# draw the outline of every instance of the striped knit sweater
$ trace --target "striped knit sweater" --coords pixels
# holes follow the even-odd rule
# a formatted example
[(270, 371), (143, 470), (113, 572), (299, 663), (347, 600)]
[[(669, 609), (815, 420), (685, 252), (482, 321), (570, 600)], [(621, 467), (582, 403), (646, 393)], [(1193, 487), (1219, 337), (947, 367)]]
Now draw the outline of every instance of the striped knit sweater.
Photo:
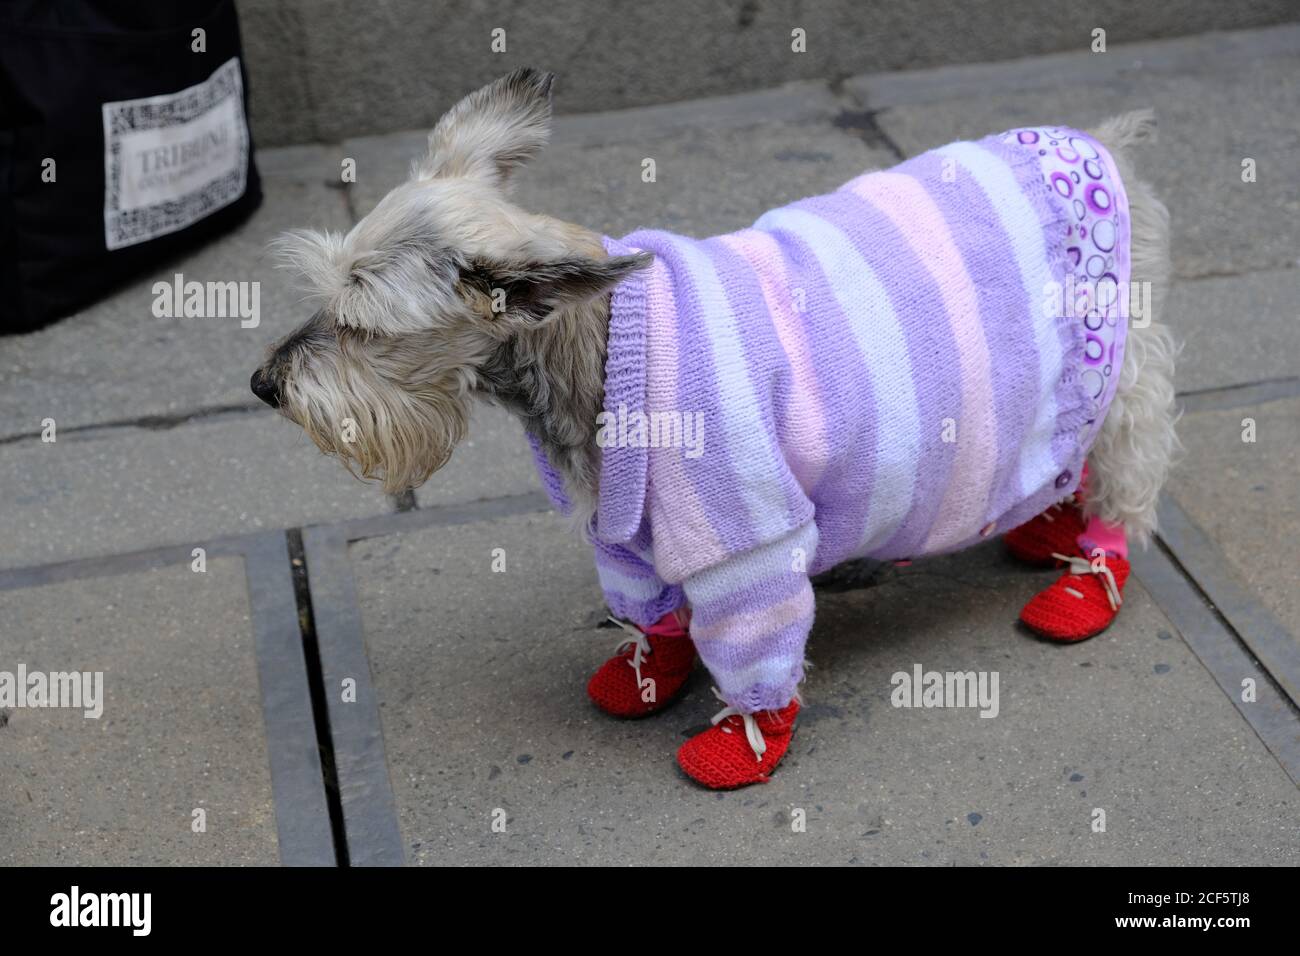
[[(644, 626), (686, 602), (692, 607), (691, 636), (726, 701), (746, 712), (783, 707), (804, 673), (804, 646), (814, 616), (810, 576), (850, 557), (901, 559), (957, 550), (1023, 522), (1075, 490), (1100, 411), (1079, 377), (1086, 334), (1080, 322), (1044, 306), (1046, 288), (1066, 276), (1071, 203), (1044, 183), (1037, 146), (991, 137), (942, 147), (883, 172), (862, 175), (838, 190), (766, 213), (749, 229), (703, 241), (647, 229), (605, 244), (611, 255), (648, 249), (656, 260), (614, 290), (608, 342), (599, 503), (592, 529), (599, 579), (612, 612)], [(1104, 165), (1127, 248), (1127, 211), (1113, 163), (1100, 145), (1073, 130), (1066, 133)], [(567, 508), (561, 480), (539, 452), (538, 466), (553, 501)]]

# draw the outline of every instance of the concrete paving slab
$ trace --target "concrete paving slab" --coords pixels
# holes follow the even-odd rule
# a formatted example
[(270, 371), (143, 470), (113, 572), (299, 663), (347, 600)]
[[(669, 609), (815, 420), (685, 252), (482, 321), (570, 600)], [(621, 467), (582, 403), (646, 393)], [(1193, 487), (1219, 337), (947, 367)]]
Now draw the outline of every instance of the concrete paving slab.
[(1086, 42), (1070, 44), (1057, 53), (993, 58), (984, 62), (962, 63), (952, 62), (933, 68), (878, 71), (849, 77), (844, 85), (857, 96), (866, 98), (878, 108), (931, 103), (968, 95), (976, 88), (986, 95), (1016, 93), (1032, 89), (1053, 88), (1143, 74), (1174, 76), (1199, 72), (1212, 62), (1220, 69), (1281, 55), (1293, 55), (1300, 44), (1300, 23), (1283, 23), (1263, 29), (1222, 31), (1212, 26), (1195, 35), (1138, 42), (1131, 31), (1107, 28), (1108, 49), (1103, 54), (1093, 53), (1091, 28)]
[(456, 449), (450, 461), (415, 492), (418, 505), (424, 507), (466, 502), (501, 496), (524, 494), (541, 487), (522, 425), (504, 409), (477, 402), (472, 415), (468, 436)]
[[(211, 560), (202, 574), (184, 565), (0, 593), (0, 671), (103, 671), (103, 711), (100, 719), (86, 719), (81, 710), (14, 708), (0, 724), (0, 756), (6, 769), (0, 776), (0, 865), (273, 865), (278, 863), (277, 831), (244, 571), (239, 558)], [(206, 832), (191, 832), (196, 809), (206, 811)]]
[(1175, 281), (1168, 302), (1166, 320), (1185, 345), (1177, 364), (1176, 384), (1180, 394), (1300, 375), (1300, 278), (1300, 269), (1288, 269), (1235, 276)]
[[(705, 123), (688, 129), (657, 132), (635, 142), (626, 142), (574, 152), (559, 150), (541, 158), (518, 192), (526, 207), (578, 222), (620, 236), (642, 226), (665, 229), (701, 237), (746, 227), (766, 210), (835, 188), (867, 169), (891, 165), (895, 160), (885, 149), (868, 146), (858, 134), (821, 122), (800, 123), (764, 123), (741, 129), (716, 129)], [(644, 160), (654, 160), (657, 182), (645, 183), (641, 179)]]
[[(1294, 820), (1300, 799), (1289, 779), (1141, 588), (1130, 585), (1123, 617), (1108, 633), (1084, 645), (1061, 647), (1034, 640), (1013, 625), (1020, 606), (1052, 576), (1013, 568), (994, 546), (957, 557), (918, 563), (868, 590), (820, 594), (805, 712), (790, 756), (769, 785), (732, 794), (705, 793), (674, 770), (674, 750), (717, 710), (703, 673), (692, 679), (686, 699), (657, 719), (621, 723), (599, 715), (584, 698), (584, 681), (618, 638), (595, 627), (604, 613), (587, 552), (553, 516), (521, 516), (356, 543), (351, 553), (407, 857), (413, 863), (564, 863), (1257, 864), (1300, 863)], [(1000, 715), (984, 720), (971, 710), (900, 710), (890, 706), (891, 676), (921, 663), (926, 670), (999, 672)], [(792, 832), (793, 810), (806, 812), (807, 833)], [(1091, 832), (1096, 807), (1106, 811), (1106, 832)], [(504, 549), (506, 572), (490, 570), (495, 548)], [(507, 818), (506, 833), (492, 832), (493, 814)]]
[[(1185, 514), (1167, 494), (1161, 500), (1161, 547), (1134, 550), (1130, 555), (1134, 576), (1175, 626), (1183, 640), (1295, 784), (1300, 787), (1300, 736), (1297, 732), (1297, 709), (1289, 695), (1300, 685), (1300, 652), (1278, 622), (1222, 569), (1226, 562), (1209, 540), (1195, 541), (1196, 533), (1187, 533), (1189, 519), (1178, 521)], [(1177, 563), (1169, 554), (1171, 547), (1178, 555)]]
[(7, 529), (0, 547), (0, 569), (191, 542), (197, 545), (209, 538), (391, 512), (391, 501), (373, 484), (356, 481), (337, 462), (322, 455), (296, 427), (268, 410), (215, 416), (168, 429), (116, 428), (60, 435), (54, 444), (29, 439), (5, 445), (0, 456), (0, 485), (8, 490), (0, 500), (0, 527)]
[[(1212, 55), (1171, 71), (1118, 70), (1102, 65), (1111, 54), (1099, 54), (1095, 80), (1066, 58), (1067, 67), (1058, 71), (1055, 57), (1035, 59), (1032, 71), (1016, 68), (1017, 90), (1002, 89), (992, 77), (940, 101), (893, 106), (870, 100), (870, 84), (846, 84), (872, 107), (879, 108), (878, 125), (910, 156), (955, 139), (974, 138), (1021, 125), (1060, 121), (1085, 128), (1111, 114), (1153, 106), (1159, 119), (1159, 143), (1138, 155), (1139, 174), (1149, 179), (1172, 212), (1174, 269), (1179, 276), (1196, 277), (1295, 266), (1300, 245), (1300, 183), (1292, 173), (1300, 132), (1291, 118), (1300, 114), (1300, 48), (1290, 51), (1252, 62), (1233, 57), (1218, 62)], [(1242, 160), (1255, 159), (1258, 179), (1251, 184), (1242, 182)]]
[[(959, 0), (917, 0), (904, 4), (865, 4), (851, 0), (822, 0), (812, 5), (783, 0), (734, 4), (702, 4), (676, 0), (611, 8), (594, 0), (578, 0), (542, 7), (519, 0), (442, 7), (414, 0), (389, 0), (381, 5), (359, 5), (336, 0), (238, 0), (251, 88), (253, 129), (260, 142), (324, 139), (431, 124), (454, 99), (516, 67), (530, 65), (558, 71), (566, 110), (608, 109), (749, 89), (798, 78), (843, 76), (867, 70), (896, 70), (936, 64), (967, 63), (1078, 48), (1089, 41), (1092, 28), (1104, 24), (1113, 42), (1274, 23), (1296, 17), (1286, 0), (1250, 0), (1229, 4), (1207, 0), (1181, 0), (1174, 4), (1136, 4), (1122, 0), (1102, 0), (1074, 6), (1048, 6), (1041, 0), (1008, 0), (975, 10)], [(793, 29), (806, 31), (807, 52), (792, 52)]]
[[(258, 152), (265, 196), (262, 207), (236, 231), (184, 257), (163, 265), (101, 302), (44, 330), (0, 340), (0, 438), (39, 431), (42, 419), (52, 417), (63, 427), (134, 420), (144, 416), (175, 415), (203, 408), (256, 404), (247, 381), (270, 343), (288, 332), (309, 315), (289, 277), (268, 255), (266, 243), (287, 229), (303, 227), (345, 229), (350, 225), (342, 189), (328, 187), (327, 181), (339, 185), (339, 164), (325, 147), (304, 146)], [(155, 281), (172, 282), (177, 272), (188, 282), (259, 282), (260, 325), (245, 329), (238, 318), (156, 318), (152, 312)]]
[[(779, 87), (724, 96), (698, 98), (676, 103), (553, 116), (551, 140), (544, 152), (613, 144), (642, 142), (697, 127), (719, 130), (735, 129), (765, 123), (805, 123), (830, 121), (843, 110), (843, 104), (824, 81), (789, 83)], [(384, 193), (407, 174), (411, 161), (423, 156), (427, 148), (428, 127), (402, 131), (349, 137), (340, 144), (337, 151), (358, 160), (357, 203), (363, 215)]]
[(411, 163), (426, 154), (429, 129), (416, 129), (391, 133), (349, 138), (330, 147), (338, 158), (336, 165), (347, 159), (354, 161), (356, 180), (347, 185), (350, 205), (358, 218), (367, 214), (386, 193), (409, 176)]
[[(1186, 448), (1186, 457), (1169, 480), (1168, 491), (1217, 546), (1230, 564), (1230, 570), (1279, 620), (1300, 642), (1300, 597), (1296, 593), (1296, 569), (1300, 564), (1300, 548), (1295, 533), (1300, 517), (1295, 498), (1297, 472), (1300, 468), (1300, 397), (1258, 405), (1184, 415), (1177, 428)], [(1248, 419), (1254, 422), (1255, 442), (1243, 441)]]
[[(886, 149), (869, 147), (858, 135), (832, 125), (823, 106), (815, 106), (812, 119), (781, 122), (763, 121), (740, 127), (707, 121), (708, 111), (690, 112), (699, 122), (684, 127), (663, 117), (648, 121), (642, 133), (634, 134), (610, 113), (614, 140), (593, 145), (590, 126), (573, 130), (570, 137), (559, 127), (550, 146), (519, 175), (516, 192), (517, 203), (530, 211), (549, 214), (612, 235), (622, 235), (644, 225), (703, 236), (744, 227), (768, 209), (802, 197), (833, 189), (867, 168), (887, 166), (896, 161)], [(351, 140), (342, 144), (342, 154), (357, 159), (358, 181), (351, 187), (357, 213), (364, 216), (387, 191), (406, 177), (411, 160), (424, 152), (424, 132)], [(654, 159), (656, 182), (642, 182), (643, 161)], [(728, 108), (721, 100), (714, 108), (723, 117)]]

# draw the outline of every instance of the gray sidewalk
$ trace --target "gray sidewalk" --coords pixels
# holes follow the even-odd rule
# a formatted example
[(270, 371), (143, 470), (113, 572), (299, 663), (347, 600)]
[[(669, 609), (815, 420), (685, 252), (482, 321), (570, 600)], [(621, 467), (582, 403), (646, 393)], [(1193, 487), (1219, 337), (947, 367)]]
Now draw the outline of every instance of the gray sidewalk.
[[(286, 278), (267, 262), (265, 242), (291, 226), (347, 228), (405, 174), (423, 131), (260, 152), (267, 202), (243, 228), (159, 274), (261, 282), (262, 325), (151, 317), (153, 276), (42, 332), (0, 343), (0, 670), (104, 671), (104, 717), (21, 708), (0, 716), (0, 863), (537, 863), (1300, 864), (1300, 642), (1296, 486), (1300, 437), (1300, 27), (1290, 26), (995, 64), (884, 75), (559, 120), (551, 147), (519, 182), (521, 204), (617, 235), (646, 224), (702, 235), (744, 226), (763, 210), (952, 139), (1045, 120), (1085, 125), (1118, 110), (1154, 105), (1161, 131), (1142, 168), (1171, 206), (1176, 234), (1170, 320), (1186, 344), (1178, 375), (1187, 455), (1167, 489), (1161, 540), (1139, 559), (1116, 626), (1074, 648), (1039, 643), (1014, 626), (1020, 606), (1053, 577), (1015, 568), (995, 545), (905, 568), (846, 567), (820, 590), (805, 713), (789, 757), (769, 785), (726, 795), (701, 792), (674, 770), (673, 751), (717, 710), (702, 672), (679, 705), (655, 720), (623, 724), (600, 717), (582, 693), (586, 677), (613, 647), (588, 551), (546, 507), (519, 426), (485, 409), (451, 463), (413, 496), (391, 498), (355, 480), (246, 392), (248, 377), (266, 346), (306, 316)], [(890, 676), (917, 663), (934, 670), (999, 671), (1001, 714), (892, 708)], [(342, 159), (356, 160), (358, 182), (338, 186)], [(656, 158), (658, 183), (640, 182), (643, 157)], [(1258, 182), (1240, 181), (1244, 157), (1257, 160)], [(791, 832), (793, 809), (807, 811), (807, 833)], [(57, 442), (40, 440), (47, 418), (57, 422)], [(490, 568), (496, 548), (508, 556), (504, 575)]]

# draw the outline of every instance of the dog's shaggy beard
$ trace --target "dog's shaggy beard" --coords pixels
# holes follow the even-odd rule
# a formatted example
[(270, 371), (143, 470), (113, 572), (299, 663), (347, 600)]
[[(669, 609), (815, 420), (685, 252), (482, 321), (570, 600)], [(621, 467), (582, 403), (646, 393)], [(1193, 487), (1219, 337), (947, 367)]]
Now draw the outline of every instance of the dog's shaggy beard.
[(397, 493), (419, 486), (446, 463), (455, 447), (467, 432), (471, 384), (454, 371), (432, 369), (419, 360), (432, 345), (419, 346), (407, 336), (400, 344), (388, 344), (360, 338), (353, 342), (340, 340), (336, 350), (295, 356), (291, 373), (286, 376), (282, 412), (301, 427), (322, 452), (338, 457), (355, 477), (380, 480), (386, 493)]

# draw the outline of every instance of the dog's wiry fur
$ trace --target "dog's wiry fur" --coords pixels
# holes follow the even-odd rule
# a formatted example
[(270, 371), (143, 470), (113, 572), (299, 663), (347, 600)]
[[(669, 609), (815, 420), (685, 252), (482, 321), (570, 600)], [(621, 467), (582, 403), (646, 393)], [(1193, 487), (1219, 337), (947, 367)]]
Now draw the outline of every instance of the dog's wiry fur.
[[(610, 290), (624, 277), (649, 263), (648, 256), (608, 258), (596, 232), (522, 210), (507, 198), (511, 175), (546, 144), (550, 122), (550, 75), (525, 68), (466, 97), (445, 115), (430, 134), (428, 154), (413, 165), (410, 179), (392, 191), (346, 235), (299, 232), (281, 239), (280, 252), (305, 279), (319, 309), (306, 324), (274, 348), (261, 372), (275, 383), (280, 409), (324, 449), (364, 477), (379, 477), (390, 492), (418, 485), (444, 464), (466, 431), (470, 403), (476, 395), (509, 408), (540, 441), (575, 506), (575, 521), (584, 528), (597, 502), (600, 454), (596, 441), (597, 417), (602, 407)], [(1151, 283), (1153, 316), (1130, 325), (1118, 389), (1089, 459), (1088, 511), (1123, 525), (1143, 542), (1155, 528), (1155, 502), (1178, 444), (1173, 429), (1173, 341), (1159, 319), (1168, 283), (1168, 212), (1133, 171), (1131, 148), (1152, 135), (1155, 121), (1148, 110), (1115, 117), (1092, 132), (1112, 152), (1131, 201), (1133, 283)], [(351, 441), (344, 440), (347, 419), (352, 420)]]
[(1161, 321), (1170, 276), (1169, 239), (1169, 213), (1148, 184), (1135, 175), (1131, 154), (1132, 146), (1154, 138), (1156, 123), (1152, 110), (1139, 110), (1112, 118), (1089, 132), (1110, 150), (1128, 195), (1131, 224), (1131, 287), (1135, 290), (1148, 283), (1151, 289), (1151, 316), (1130, 319), (1118, 388), (1089, 455), (1089, 479), (1084, 512), (1126, 527), (1132, 541), (1145, 546), (1156, 527), (1157, 499), (1179, 445), (1174, 426), (1174, 365), (1177, 349), (1169, 329)]
[(444, 464), (465, 432), (472, 397), (478, 395), (506, 406), (538, 437), (573, 491), (579, 514), (594, 510), (599, 458), (595, 437), (602, 398), (609, 290), (628, 274), (648, 263), (648, 256), (608, 258), (596, 232), (520, 209), (507, 198), (511, 174), (545, 144), (549, 132), (551, 75), (525, 69), (509, 75), (465, 98), (443, 117), (429, 136), (429, 153), (413, 165), (410, 180), (394, 189), (347, 234), (292, 232), (277, 243), (283, 259), (302, 276), (319, 309), (308, 323), (274, 348), (262, 371), (276, 384), (282, 413), (302, 426), (322, 451), (339, 456), (356, 474), (381, 478), (387, 491), (399, 491), (418, 485)]

